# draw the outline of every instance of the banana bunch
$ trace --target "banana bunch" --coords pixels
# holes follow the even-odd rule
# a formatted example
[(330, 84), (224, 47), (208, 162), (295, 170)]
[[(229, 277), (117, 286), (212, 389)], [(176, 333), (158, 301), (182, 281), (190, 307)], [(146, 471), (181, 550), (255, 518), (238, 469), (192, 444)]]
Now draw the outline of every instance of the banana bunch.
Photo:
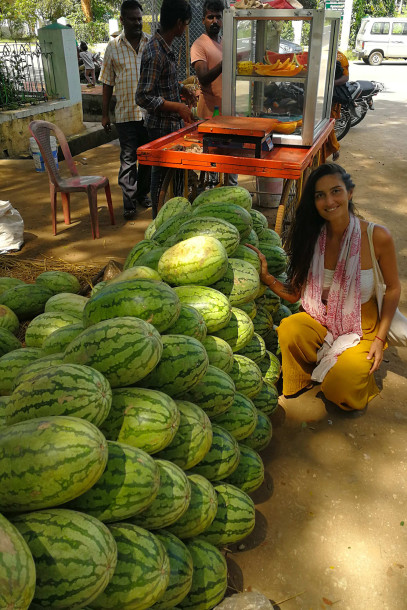
[(253, 72), (254, 65), (252, 61), (239, 61), (237, 65), (237, 71), (239, 75), (251, 75)]

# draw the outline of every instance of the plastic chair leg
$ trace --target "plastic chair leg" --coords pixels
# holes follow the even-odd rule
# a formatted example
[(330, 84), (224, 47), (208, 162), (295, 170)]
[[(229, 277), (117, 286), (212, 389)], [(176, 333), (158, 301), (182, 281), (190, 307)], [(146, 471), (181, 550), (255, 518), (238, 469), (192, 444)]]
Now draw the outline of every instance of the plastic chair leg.
[(90, 187), (87, 191), (89, 206), (91, 226), (92, 235), (92, 239), (99, 238), (98, 212), (97, 209), (97, 189)]
[(113, 225), (115, 225), (114, 211), (113, 208), (111, 194), (110, 186), (109, 181), (104, 188), (107, 201), (108, 207), (111, 223)]
[(50, 188), (51, 210), (52, 222), (53, 234), (55, 235), (57, 234), (56, 217), (57, 198), (57, 194), (53, 183), (51, 181), (49, 184)]
[(70, 193), (62, 192), (61, 191), (61, 196), (63, 209), (64, 219), (65, 224), (71, 224), (70, 209)]

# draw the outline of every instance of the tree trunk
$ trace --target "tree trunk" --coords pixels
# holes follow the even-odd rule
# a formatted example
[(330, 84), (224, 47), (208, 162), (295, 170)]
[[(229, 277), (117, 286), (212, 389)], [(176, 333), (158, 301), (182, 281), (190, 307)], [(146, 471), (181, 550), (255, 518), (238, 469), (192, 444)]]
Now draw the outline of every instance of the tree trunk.
[(91, 22), (93, 19), (91, 4), (90, 0), (81, 0), (81, 7), (87, 23)]

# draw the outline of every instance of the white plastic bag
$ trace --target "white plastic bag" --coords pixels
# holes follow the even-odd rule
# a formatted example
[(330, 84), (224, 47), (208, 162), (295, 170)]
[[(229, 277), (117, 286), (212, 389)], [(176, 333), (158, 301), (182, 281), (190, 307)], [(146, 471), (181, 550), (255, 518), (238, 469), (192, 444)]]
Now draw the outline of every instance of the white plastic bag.
[(12, 251), (16, 251), (20, 250), (24, 242), (23, 236), (24, 228), (24, 223), (19, 211), (12, 207), (9, 201), (0, 201), (0, 254), (4, 254)]

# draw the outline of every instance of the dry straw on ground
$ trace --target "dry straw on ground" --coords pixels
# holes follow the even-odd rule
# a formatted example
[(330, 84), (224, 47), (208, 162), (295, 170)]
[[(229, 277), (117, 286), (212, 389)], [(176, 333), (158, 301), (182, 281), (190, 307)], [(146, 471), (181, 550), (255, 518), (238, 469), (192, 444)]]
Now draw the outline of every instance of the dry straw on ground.
[(27, 283), (33, 283), (38, 275), (46, 271), (64, 271), (73, 274), (79, 281), (84, 289), (87, 286), (92, 287), (93, 283), (93, 279), (100, 271), (100, 266), (79, 264), (80, 265), (71, 264), (66, 262), (61, 259), (57, 259), (44, 256), (42, 259), (26, 259), (16, 258), (6, 255), (0, 255), (0, 277), (11, 277), (20, 279)]

